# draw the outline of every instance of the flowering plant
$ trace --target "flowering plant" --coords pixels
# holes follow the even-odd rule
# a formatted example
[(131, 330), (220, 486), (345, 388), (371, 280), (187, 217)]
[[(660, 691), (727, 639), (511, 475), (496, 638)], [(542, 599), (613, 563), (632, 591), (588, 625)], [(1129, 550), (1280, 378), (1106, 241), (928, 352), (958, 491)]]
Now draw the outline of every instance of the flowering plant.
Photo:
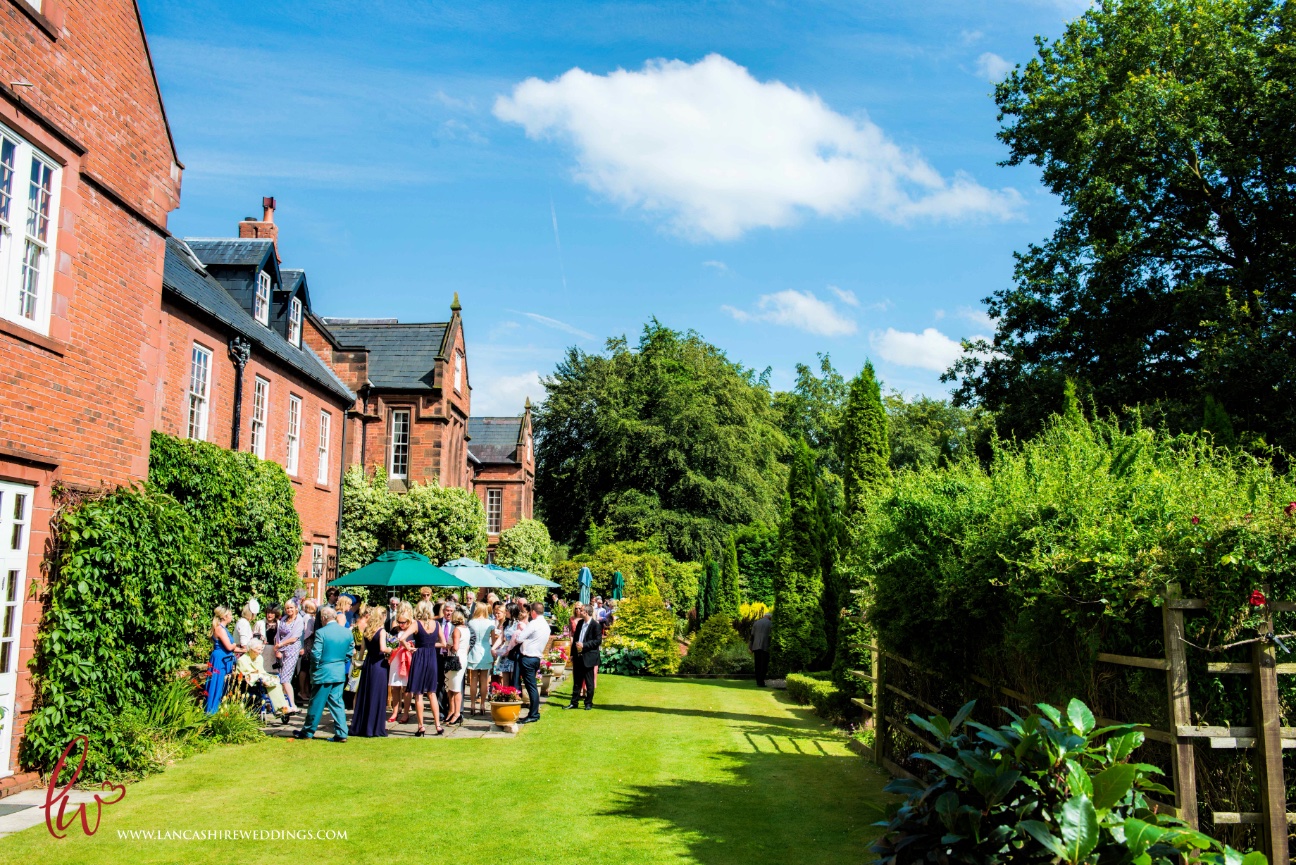
[(516, 688), (492, 683), (489, 690), (491, 702), (511, 703), (520, 702), (520, 691)]

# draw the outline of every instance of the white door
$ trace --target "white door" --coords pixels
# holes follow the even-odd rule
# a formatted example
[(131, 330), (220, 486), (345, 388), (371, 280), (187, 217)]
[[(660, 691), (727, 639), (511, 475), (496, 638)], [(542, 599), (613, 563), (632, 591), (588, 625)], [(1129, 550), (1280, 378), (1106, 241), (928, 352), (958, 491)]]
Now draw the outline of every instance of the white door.
[(0, 481), (0, 707), (3, 711), (0, 721), (0, 778), (13, 774), (11, 764), (12, 730), (15, 717), (15, 697), (18, 674), (18, 657), (29, 543), (29, 530), (34, 494), (34, 487)]

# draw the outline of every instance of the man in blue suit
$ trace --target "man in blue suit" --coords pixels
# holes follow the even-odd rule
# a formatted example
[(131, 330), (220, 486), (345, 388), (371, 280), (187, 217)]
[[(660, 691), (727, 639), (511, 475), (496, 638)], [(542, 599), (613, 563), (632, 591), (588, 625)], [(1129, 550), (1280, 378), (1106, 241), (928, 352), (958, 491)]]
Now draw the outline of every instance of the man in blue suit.
[(346, 673), (346, 662), (354, 653), (353, 632), (337, 623), (335, 610), (331, 605), (319, 610), (320, 620), (328, 623), (316, 630), (312, 652), (313, 667), (312, 680), (315, 690), (303, 728), (294, 734), (297, 739), (312, 739), (326, 706), (334, 720), (335, 734), (328, 741), (346, 742), (348, 729), (342, 697)]

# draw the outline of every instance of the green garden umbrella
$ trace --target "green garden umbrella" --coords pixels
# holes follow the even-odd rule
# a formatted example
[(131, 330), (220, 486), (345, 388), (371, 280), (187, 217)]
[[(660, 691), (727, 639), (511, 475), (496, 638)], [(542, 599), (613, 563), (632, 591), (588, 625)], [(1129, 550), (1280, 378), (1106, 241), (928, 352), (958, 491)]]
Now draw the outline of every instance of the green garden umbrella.
[(505, 568), (495, 565), (487, 566), (503, 580), (509, 583), (511, 587), (534, 586), (542, 586), (554, 588), (559, 588), (560, 584), (521, 569)]
[(618, 571), (614, 573), (611, 599), (616, 600), (624, 599), (625, 585), (625, 581), (622, 572)]
[(442, 566), (443, 570), (464, 581), (471, 587), (502, 588), (513, 588), (513, 585), (500, 579), (491, 566), (485, 565), (470, 558), (462, 557), (447, 562)]
[(372, 563), (350, 573), (330, 581), (329, 585), (338, 587), (365, 586), (399, 587), (406, 586), (434, 586), (458, 588), (467, 588), (470, 584), (431, 563), (428, 558), (416, 552), (405, 550), (385, 551)]

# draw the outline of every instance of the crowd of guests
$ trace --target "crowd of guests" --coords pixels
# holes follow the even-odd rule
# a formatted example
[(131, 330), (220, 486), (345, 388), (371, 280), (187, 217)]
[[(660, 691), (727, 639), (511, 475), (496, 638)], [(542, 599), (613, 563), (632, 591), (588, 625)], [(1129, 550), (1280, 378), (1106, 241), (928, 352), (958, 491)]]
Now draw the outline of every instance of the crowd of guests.
[[(230, 609), (218, 606), (212, 619), (212, 651), (206, 699), (207, 712), (216, 712), (228, 688), (230, 677), (237, 673), (244, 686), (264, 695), (273, 712), (286, 721), (308, 703), (306, 722), (296, 737), (311, 738), (326, 708), (333, 715), (336, 742), (349, 736), (386, 736), (388, 723), (408, 723), (411, 713), (418, 724), (414, 736), (424, 736), (429, 713), (436, 736), (470, 716), (489, 716), (491, 683), (525, 690), (530, 711), (518, 723), (534, 723), (540, 719), (537, 675), (552, 633), (544, 603), (520, 596), (504, 599), (491, 593), (462, 605), (453, 598), (434, 599), (431, 587), (424, 587), (414, 603), (393, 595), (386, 606), (365, 604), (357, 596), (330, 589), (326, 605), (299, 596), (267, 609), (262, 619), (256, 598), (244, 605), (236, 622)], [(567, 631), (573, 638), (573, 696), (569, 708), (575, 708), (583, 695), (586, 709), (591, 708), (602, 635), (615, 612), (598, 597), (589, 605), (575, 604)], [(354, 710), (349, 727), (344, 713), (348, 705)], [(566, 605), (552, 595), (551, 606)]]

